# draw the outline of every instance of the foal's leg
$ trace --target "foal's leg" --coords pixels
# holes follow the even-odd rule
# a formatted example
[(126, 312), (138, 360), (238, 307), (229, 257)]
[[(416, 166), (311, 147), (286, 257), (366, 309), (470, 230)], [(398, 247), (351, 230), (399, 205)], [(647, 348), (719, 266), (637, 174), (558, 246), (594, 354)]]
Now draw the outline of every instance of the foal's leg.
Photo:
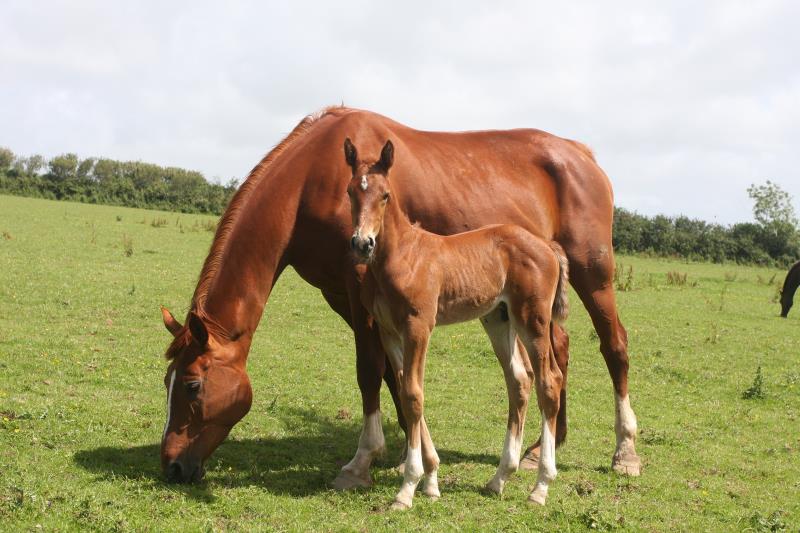
[(507, 429), (502, 455), (496, 473), (485, 487), (498, 494), (502, 493), (506, 480), (518, 469), (526, 415), (532, 378), (532, 370), (527, 358), (524, 359), (518, 348), (516, 334), (504, 309), (498, 308), (481, 319), (481, 323), (490, 338), (496, 356), (503, 370), (506, 382), (509, 405)]
[[(563, 381), (560, 398), (555, 437), (557, 448), (564, 443), (567, 433), (567, 380), (569, 356), (569, 336), (562, 326), (553, 322), (551, 326), (551, 344), (558, 366), (562, 373)], [(527, 448), (520, 463), (520, 470), (537, 470), (541, 444), (538, 439), (534, 444)]]
[[(536, 486), (529, 496), (529, 502), (545, 505), (549, 484), (556, 478), (555, 445), (556, 424), (563, 378), (550, 345), (549, 330), (549, 309), (540, 309), (524, 306), (519, 316), (519, 322), (526, 325), (518, 330), (529, 355), (534, 372), (538, 406), (542, 416), (542, 431), (540, 439), (541, 444)], [(540, 319), (548, 316), (548, 320)]]
[[(425, 360), (431, 327), (419, 320), (409, 320), (406, 325), (403, 337), (403, 369), (399, 381), (404, 413), (408, 429), (408, 448), (403, 483), (392, 505), (392, 509), (403, 510), (411, 507), (414, 493), (419, 482), (424, 474), (428, 474), (429, 478), (435, 480), (439, 462), (429, 437), (423, 438), (423, 422), (424, 388), (423, 390)], [(425, 457), (423, 460), (423, 440), (427, 441)]]

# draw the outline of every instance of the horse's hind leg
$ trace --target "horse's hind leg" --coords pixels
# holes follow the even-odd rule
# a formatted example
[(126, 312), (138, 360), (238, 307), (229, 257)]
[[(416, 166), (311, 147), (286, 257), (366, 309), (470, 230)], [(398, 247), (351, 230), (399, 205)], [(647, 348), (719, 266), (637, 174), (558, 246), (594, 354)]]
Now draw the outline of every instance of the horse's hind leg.
[(525, 421), (531, 385), (532, 370), (528, 361), (519, 351), (515, 332), (511, 325), (505, 306), (503, 304), (480, 320), (489, 337), (498, 360), (503, 370), (506, 382), (509, 404), (507, 430), (500, 462), (495, 475), (486, 485), (487, 489), (499, 494), (503, 491), (504, 486), (509, 477), (518, 469)]

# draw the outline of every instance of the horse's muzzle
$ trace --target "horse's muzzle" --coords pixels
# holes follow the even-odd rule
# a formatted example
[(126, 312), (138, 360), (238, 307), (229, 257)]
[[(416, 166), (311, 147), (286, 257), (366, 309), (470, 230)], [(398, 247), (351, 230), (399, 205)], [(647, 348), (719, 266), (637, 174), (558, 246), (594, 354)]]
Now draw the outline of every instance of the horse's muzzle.
[(351, 239), (351, 249), (363, 260), (368, 260), (371, 256), (376, 244), (374, 237), (371, 236), (363, 237), (357, 234), (354, 234)]
[(167, 481), (171, 483), (195, 483), (200, 481), (203, 477), (205, 472), (203, 468), (202, 463), (193, 461), (185, 463), (179, 460), (175, 460), (168, 465), (165, 471)]

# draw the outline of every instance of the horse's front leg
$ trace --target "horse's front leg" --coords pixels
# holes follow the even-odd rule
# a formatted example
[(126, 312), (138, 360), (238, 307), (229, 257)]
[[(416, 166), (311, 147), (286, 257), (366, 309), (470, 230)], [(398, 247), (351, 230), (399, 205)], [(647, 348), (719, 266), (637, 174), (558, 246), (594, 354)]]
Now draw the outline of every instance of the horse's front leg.
[(403, 351), (402, 374), (398, 373), (402, 404), (407, 424), (407, 455), (402, 485), (393, 502), (392, 508), (402, 510), (412, 507), (414, 493), (420, 480), (426, 475), (425, 493), (430, 496), (439, 497), (437, 474), (439, 461), (426, 426), (423, 422), (424, 402), (424, 368), (427, 349), (432, 327), (417, 319), (408, 321), (403, 332)]
[[(380, 392), (381, 380), (385, 370), (385, 357), (377, 330), (377, 325), (369, 321), (366, 311), (356, 298), (351, 297), (347, 316), (354, 333), (356, 349), (356, 360), (358, 384), (362, 395), (363, 425), (356, 452), (352, 460), (343, 467), (333, 483), (333, 487), (340, 490), (372, 486), (372, 481), (369, 470), (374, 459), (385, 452), (385, 440), (382, 428), (382, 417), (380, 409)], [(325, 296), (329, 303), (338, 311), (331, 298)]]

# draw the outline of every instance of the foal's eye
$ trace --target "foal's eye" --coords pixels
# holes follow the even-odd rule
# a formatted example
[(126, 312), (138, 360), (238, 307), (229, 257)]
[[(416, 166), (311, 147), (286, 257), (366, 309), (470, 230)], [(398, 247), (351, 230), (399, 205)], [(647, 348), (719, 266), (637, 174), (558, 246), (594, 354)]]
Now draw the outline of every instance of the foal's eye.
[(201, 381), (193, 381), (185, 383), (186, 391), (190, 397), (195, 397), (198, 393), (200, 389), (201, 385)]
[(383, 201), (388, 201), (389, 197), (390, 197), (390, 193), (389, 192), (385, 192), (382, 197)]

